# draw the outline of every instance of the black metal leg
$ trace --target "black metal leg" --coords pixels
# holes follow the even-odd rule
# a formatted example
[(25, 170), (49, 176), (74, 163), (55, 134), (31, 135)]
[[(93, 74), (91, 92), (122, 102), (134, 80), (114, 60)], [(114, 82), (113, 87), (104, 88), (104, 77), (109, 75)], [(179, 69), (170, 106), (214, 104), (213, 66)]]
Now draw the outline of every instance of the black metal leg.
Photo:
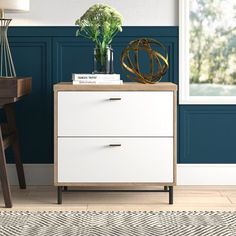
[(62, 204), (62, 187), (60, 186), (58, 186), (57, 191), (57, 200), (58, 204)]
[(169, 204), (173, 204), (173, 186), (164, 186), (164, 189), (162, 190), (82, 190), (68, 189), (68, 186), (58, 186), (57, 191), (57, 200), (58, 204), (62, 204), (62, 193), (65, 192), (168, 192), (169, 194)]
[(169, 204), (172, 205), (173, 203), (173, 186), (169, 186)]

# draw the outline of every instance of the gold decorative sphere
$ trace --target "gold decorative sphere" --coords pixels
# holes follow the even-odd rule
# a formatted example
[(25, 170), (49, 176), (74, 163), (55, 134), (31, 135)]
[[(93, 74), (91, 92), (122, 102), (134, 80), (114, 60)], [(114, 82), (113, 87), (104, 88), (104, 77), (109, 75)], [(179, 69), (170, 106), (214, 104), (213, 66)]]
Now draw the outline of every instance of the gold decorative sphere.
[[(168, 53), (166, 48), (163, 44), (156, 40), (148, 38), (142, 38), (130, 42), (126, 48), (122, 51), (121, 60), (122, 67), (135, 76), (127, 76), (140, 83), (147, 83), (152, 84), (160, 81), (167, 71), (169, 67), (168, 58)], [(147, 53), (149, 60), (149, 66), (150, 70), (149, 73), (141, 73), (141, 67), (139, 63), (139, 55), (141, 50)]]

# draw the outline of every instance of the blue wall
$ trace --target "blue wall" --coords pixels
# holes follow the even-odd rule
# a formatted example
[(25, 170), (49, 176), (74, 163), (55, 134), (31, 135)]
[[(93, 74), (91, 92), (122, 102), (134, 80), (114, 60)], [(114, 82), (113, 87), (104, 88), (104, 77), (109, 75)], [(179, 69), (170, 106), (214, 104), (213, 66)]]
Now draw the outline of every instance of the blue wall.
[[(62, 81), (71, 81), (71, 72), (92, 72), (92, 65), (93, 44), (85, 40), (76, 38), (75, 35), (76, 27), (11, 27), (9, 33), (9, 38), (17, 72), (18, 75), (29, 75), (33, 77), (33, 87), (31, 95), (27, 97), (22, 101), (17, 104), (17, 120), (20, 131), (23, 159), (25, 163), (53, 163), (53, 84)], [(178, 106), (178, 163), (236, 163), (236, 106), (198, 106)], [(131, 40), (142, 37), (149, 37), (157, 39), (164, 43), (168, 49), (170, 57), (170, 69), (162, 81), (170, 81), (178, 84), (178, 27), (124, 27), (124, 31), (117, 36), (112, 45), (115, 52), (115, 71), (122, 74), (125, 81), (129, 81), (125, 76), (120, 65), (120, 55), (121, 51)]]

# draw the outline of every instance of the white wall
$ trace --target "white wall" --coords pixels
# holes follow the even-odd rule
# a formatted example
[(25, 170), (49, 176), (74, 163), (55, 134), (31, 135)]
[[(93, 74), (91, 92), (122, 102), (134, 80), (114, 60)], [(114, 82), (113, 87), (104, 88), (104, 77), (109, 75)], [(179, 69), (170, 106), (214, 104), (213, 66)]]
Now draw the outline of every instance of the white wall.
[(75, 20), (81, 16), (90, 6), (96, 3), (107, 3), (115, 8), (123, 15), (124, 21), (124, 25), (129, 26), (173, 26), (178, 25), (178, 0), (101, 0), (103, 1), (95, 0), (30, 0), (31, 4), (31, 8), (29, 13), (7, 14), (7, 16), (14, 19), (11, 25), (20, 26), (70, 26), (74, 25)]

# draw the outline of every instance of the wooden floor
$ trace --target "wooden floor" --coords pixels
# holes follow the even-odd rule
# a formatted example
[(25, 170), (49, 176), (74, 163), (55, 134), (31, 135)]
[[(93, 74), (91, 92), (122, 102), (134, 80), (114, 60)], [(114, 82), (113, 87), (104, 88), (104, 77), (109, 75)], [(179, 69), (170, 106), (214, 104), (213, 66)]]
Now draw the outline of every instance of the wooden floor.
[[(236, 211), (236, 187), (217, 187), (209, 186), (193, 187), (187, 186), (175, 187), (174, 196), (174, 205), (168, 205), (168, 193), (63, 193), (63, 205), (56, 205), (56, 188), (50, 186), (46, 187), (32, 186), (27, 188), (27, 190), (19, 190), (18, 187), (12, 186), (12, 194), (14, 207), (10, 210), (49, 211), (51, 210), (58, 211), (62, 210), (93, 211), (172, 211), (205, 210), (212, 211), (210, 210), (227, 211)], [(0, 191), (0, 210), (9, 210), (4, 208), (2, 194)]]

